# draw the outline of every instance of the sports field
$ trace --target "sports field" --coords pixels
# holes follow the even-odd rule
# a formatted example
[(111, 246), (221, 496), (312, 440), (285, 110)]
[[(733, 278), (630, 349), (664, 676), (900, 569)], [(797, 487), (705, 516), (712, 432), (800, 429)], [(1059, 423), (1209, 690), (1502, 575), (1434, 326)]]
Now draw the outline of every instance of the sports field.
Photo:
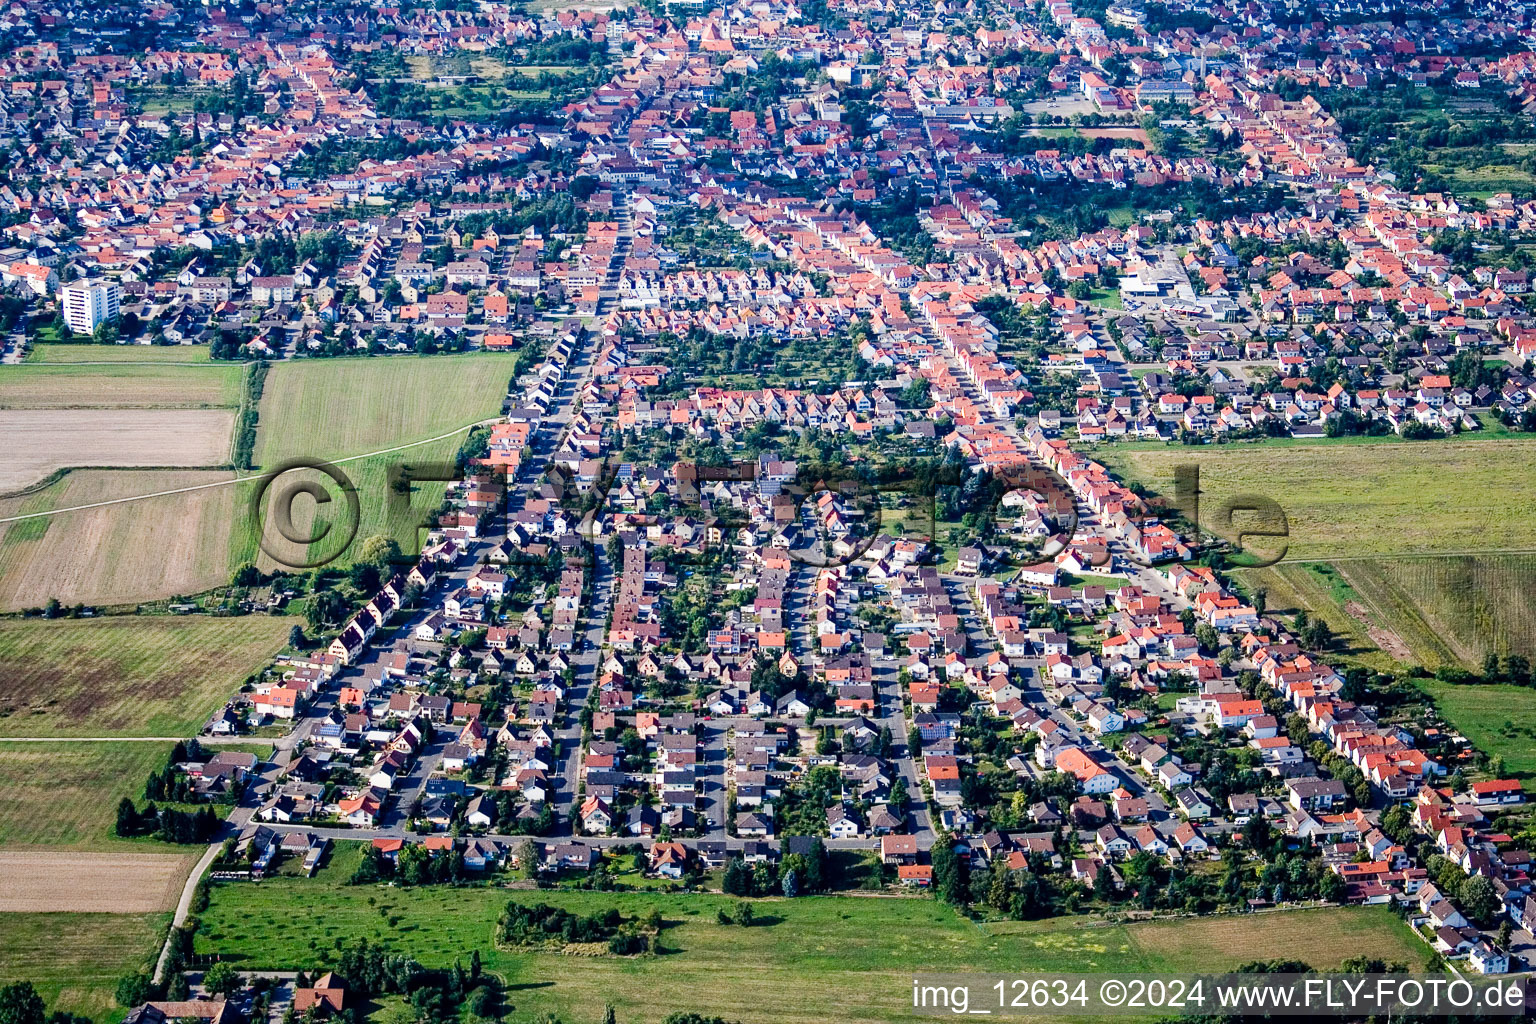
[[(248, 674), (260, 668), (283, 646), (294, 619), (255, 614), (239, 618), (128, 616), (73, 620), (0, 619), (0, 678), (7, 682), (0, 694), (0, 738), (64, 736), (192, 736), (206, 718), (238, 689)], [(45, 745), (40, 752), (78, 749), (67, 745)], [(137, 751), (154, 744), (130, 744)]]
[(454, 356), (330, 359), (281, 363), (270, 368), (260, 406), (255, 461), (266, 469), (293, 458), (332, 459), (364, 454), (441, 435), (501, 413), (516, 358), (513, 354), (474, 354)]
[[(508, 980), (515, 1022), (554, 1014), (567, 1021), (597, 1021), (606, 1002), (614, 1004), (620, 1019), (655, 1022), (674, 1010), (690, 1010), (751, 1024), (911, 1020), (911, 973), (921, 971), (967, 972), (1216, 970), (1256, 958), (1300, 957), (1323, 969), (1354, 955), (1375, 955), (1418, 967), (1424, 950), (1393, 915), (1381, 909), (1336, 910), (1181, 921), (1169, 925), (1120, 925), (1083, 918), (977, 925), (928, 898), (827, 897), (756, 902), (760, 925), (748, 928), (716, 924), (716, 911), (737, 901), (719, 896), (428, 888), (407, 890), (281, 878), (250, 886), (217, 886), (197, 940), (198, 952), (219, 953), (247, 968), (312, 969), (325, 963), (338, 941), (366, 937), (432, 965), (447, 965), (479, 949), (487, 966)], [(668, 926), (661, 935), (665, 954), (638, 958), (574, 958), (556, 953), (498, 951), (492, 941), (494, 921), (508, 899), (556, 904), (581, 914), (614, 906), (627, 916), (660, 909)]]
[(113, 1002), (116, 983), (122, 976), (151, 969), (171, 919), (170, 913), (109, 914), (103, 913), (12, 913), (0, 918), (0, 983), (31, 981), (50, 1009), (86, 1015), (100, 1022), (120, 1020), (124, 1011)]
[(1536, 517), (1528, 514), (1536, 504), (1536, 438), (1507, 438), (1496, 441), (1454, 440), (1414, 443), (1243, 445), (1132, 449), (1107, 446), (1093, 454), (1126, 481), (1141, 483), (1157, 494), (1171, 492), (1173, 466), (1196, 465), (1200, 471), (1202, 525), (1215, 533), (1230, 536), (1234, 531), (1217, 529), (1217, 514), (1224, 501), (1242, 493), (1266, 496), (1280, 503), (1290, 521), (1289, 558), (1313, 558), (1429, 552), (1434, 553), (1536, 551)]
[(79, 602), (107, 605), (131, 604), (198, 592), (227, 582), (232, 571), (231, 528), (241, 514), (244, 487), (230, 483), (235, 474), (227, 471), (159, 470), (75, 470), (42, 489), (21, 498), (0, 499), (0, 517), (67, 509), (123, 498), (141, 499), (0, 525), (0, 611), (40, 606), (53, 596), (68, 604)]

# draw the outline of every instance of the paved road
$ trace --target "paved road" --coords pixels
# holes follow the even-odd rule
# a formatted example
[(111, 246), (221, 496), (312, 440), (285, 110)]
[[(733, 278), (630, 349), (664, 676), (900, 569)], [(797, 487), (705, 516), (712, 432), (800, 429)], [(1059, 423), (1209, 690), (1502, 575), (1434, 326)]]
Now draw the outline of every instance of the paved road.
[(172, 928), (163, 946), (156, 965), (154, 979), (157, 984), (164, 980), (169, 961), (172, 945), (176, 930), (186, 923), (197, 886), (205, 873), (219, 854), (223, 841), (222, 837), (219, 842), (210, 845), (194, 867), (187, 879), (173, 916)]

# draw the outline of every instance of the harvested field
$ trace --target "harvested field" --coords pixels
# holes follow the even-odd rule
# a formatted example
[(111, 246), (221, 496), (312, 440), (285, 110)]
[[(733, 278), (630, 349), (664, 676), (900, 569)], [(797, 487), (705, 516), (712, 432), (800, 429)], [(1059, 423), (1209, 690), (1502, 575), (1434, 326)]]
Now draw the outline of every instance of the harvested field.
[(125, 361), (120, 365), (64, 364), (26, 364), (0, 368), (0, 409), (189, 409), (232, 408), (238, 406), (244, 366), (229, 364), (178, 365), (172, 362), (154, 365), (135, 365)]
[(0, 912), (46, 912), (139, 914), (173, 910), (193, 861), (193, 856), (168, 853), (91, 853), (13, 849), (0, 851), (0, 874), (7, 882), (0, 890)]
[[(0, 696), (0, 738), (67, 736), (191, 736), (206, 718), (238, 689), (246, 677), (282, 648), (294, 619), (261, 615), (237, 618), (126, 616), (74, 620), (0, 619), (0, 676), (7, 684)], [(103, 754), (93, 749), (78, 753), (67, 745), (41, 745), (37, 748), (5, 747), (9, 756), (25, 761), (80, 757), (83, 769)], [(119, 756), (129, 760), (166, 754), (152, 744), (124, 744)]]
[(80, 466), (173, 466), (206, 467), (229, 463), (234, 410), (79, 409), (0, 409), (0, 434), (8, 442), (0, 453), (0, 492), (15, 491), (41, 481), (58, 469)]
[(44, 489), (23, 498), (0, 501), (0, 517), (154, 494), (149, 498), (0, 525), (0, 609), (11, 610), (37, 606), (54, 596), (67, 604), (78, 602), (109, 605), (138, 603), (198, 592), (228, 581), (231, 570), (230, 535), (233, 521), (244, 512), (240, 505), (242, 486), (223, 483), (235, 477), (228, 471), (76, 470)]

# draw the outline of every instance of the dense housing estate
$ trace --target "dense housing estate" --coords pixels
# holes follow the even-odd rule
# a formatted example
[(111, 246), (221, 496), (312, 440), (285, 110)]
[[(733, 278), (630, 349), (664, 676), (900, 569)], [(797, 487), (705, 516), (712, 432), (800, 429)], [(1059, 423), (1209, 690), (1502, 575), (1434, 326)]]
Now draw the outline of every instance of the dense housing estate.
[[(0, 17), (0, 271), (7, 365), (101, 345), (148, 361), (172, 346), (244, 367), (228, 470), (258, 470), (270, 370), (335, 361), (342, 390), (379, 362), (497, 359), (493, 414), (435, 438), (409, 424), (399, 446), (332, 456), (349, 465), (452, 439), (451, 470), (415, 538), (364, 537), (322, 565), (263, 552), (214, 595), (160, 594), (142, 613), (305, 614), (281, 652), (242, 681), (144, 792), (163, 838), (187, 803), (224, 809), (178, 840), (210, 844), (205, 868), (220, 900), (263, 886), (320, 884), (343, 861), (355, 888), (523, 881), (542, 890), (646, 887), (787, 898), (857, 885), (889, 895), (924, 891), (982, 917), (1284, 911), (1321, 904), (1392, 907), (1436, 964), (1490, 976), (1531, 969), (1536, 946), (1526, 781), (1302, 609), (1280, 610), (1233, 564), (1242, 547), (1202, 533), (1177, 504), (1111, 469), (1136, 444), (1269, 455), (1311, 441), (1515, 444), (1536, 426), (1536, 301), (1529, 283), (1536, 188), (1468, 188), (1474, 158), (1529, 180), (1519, 149), (1536, 137), (1536, 72), (1524, 10), (1484, 4), (1378, 16), (1369, 5), (1146, 5), (729, 2), (715, 7), (245, 5), (132, 3), (122, 10), (18, 1)], [(224, 949), (183, 906), (153, 978), (127, 992), (129, 1022), (233, 1024), (243, 1013), (207, 980)], [(516, 911), (496, 923), (499, 944), (642, 957), (669, 924)], [(342, 1015), (395, 991), (338, 938), (286, 997), (304, 1019)], [(1520, 638), (1502, 637), (1483, 674), (1441, 672), (1446, 684), (1531, 681)], [(187, 990), (188, 952), (204, 956), (197, 999)], [(468, 410), (459, 382), (430, 404)], [(139, 820), (135, 794), (117, 819), (124, 839)], [(226, 746), (273, 742), (269, 759)]]

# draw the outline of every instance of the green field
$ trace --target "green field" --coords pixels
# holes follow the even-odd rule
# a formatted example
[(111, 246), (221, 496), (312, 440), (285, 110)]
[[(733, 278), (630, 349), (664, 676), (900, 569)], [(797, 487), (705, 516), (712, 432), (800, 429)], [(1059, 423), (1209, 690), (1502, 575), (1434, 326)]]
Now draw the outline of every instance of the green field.
[(456, 356), (328, 359), (277, 364), (268, 373), (262, 398), (255, 461), (265, 468), (293, 458), (334, 459), (363, 454), (434, 437), (500, 414), (513, 372), (516, 355), (499, 353)]
[(1536, 549), (1536, 518), (1528, 513), (1536, 504), (1536, 440), (1523, 438), (1492, 441), (1454, 440), (1412, 443), (1322, 444), (1132, 448), (1108, 445), (1093, 454), (1124, 480), (1142, 483), (1155, 493), (1171, 489), (1173, 466), (1186, 464), (1200, 467), (1201, 524), (1212, 532), (1230, 536), (1234, 531), (1217, 529), (1221, 503), (1241, 493), (1271, 497), (1283, 507), (1290, 523), (1289, 557), (1300, 558), (1394, 554), (1523, 551)]
[[(1351, 955), (1370, 954), (1418, 966), (1424, 953), (1405, 927), (1387, 910), (1332, 910), (1125, 926), (1083, 918), (977, 925), (929, 898), (833, 897), (762, 901), (754, 906), (763, 924), (749, 929), (716, 924), (715, 911), (737, 901), (714, 895), (615, 894), (431, 888), (350, 888), (331, 881), (278, 878), (255, 886), (217, 886), (197, 940), (197, 951), (234, 958), (241, 968), (312, 969), (327, 962), (338, 942), (364, 937), (439, 967), (480, 949), (487, 967), (507, 979), (514, 1021), (529, 1021), (551, 1012), (570, 1024), (599, 1021), (605, 1003), (613, 1003), (621, 1020), (653, 1024), (673, 1010), (693, 1010), (747, 1023), (808, 1024), (909, 1020), (911, 973), (918, 971), (985, 971), (1212, 970), (1254, 959), (1299, 956), (1319, 967), (1332, 967)], [(507, 899), (554, 903), (581, 914), (615, 905), (628, 916), (659, 908), (666, 922), (662, 955), (637, 958), (575, 958), (557, 953), (500, 951), (493, 946), (493, 923)]]
[(0, 740), (0, 843), (8, 847), (25, 846), (65, 847), (79, 850), (102, 851), (133, 849), (141, 852), (183, 851), (187, 849), (141, 839), (120, 840), (113, 834), (117, 806), (124, 795), (142, 801), (146, 776), (164, 766), (171, 745), (151, 742), (93, 743), (19, 743)]
[(179, 363), (207, 363), (211, 360), (208, 346), (111, 345), (59, 344), (36, 344), (29, 352), (27, 361), (38, 363)]
[(282, 647), (294, 620), (262, 614), (237, 618), (125, 616), (75, 620), (0, 619), (0, 678), (7, 682), (0, 696), (0, 738), (42, 736), (191, 736), (217, 707), (237, 691), (248, 674), (259, 669)]
[[(176, 409), (231, 408), (239, 406), (244, 366), (232, 364), (166, 362), (140, 365), (128, 361), (109, 365), (77, 362), (42, 362), (0, 367), (0, 409)], [(46, 346), (51, 350), (68, 346)]]
[(151, 969), (170, 921), (170, 914), (61, 913), (57, 914), (9, 913), (0, 920), (0, 982), (31, 981), (50, 1009), (86, 1015), (98, 1021), (119, 1020), (125, 1011), (114, 1003), (114, 990), (119, 977)]
[(1536, 788), (1536, 690), (1508, 685), (1458, 685), (1443, 683), (1433, 679), (1420, 679), (1415, 682), (1435, 703), (1447, 720), (1482, 752), (1504, 758), (1507, 775), (1523, 779), (1528, 789)]

